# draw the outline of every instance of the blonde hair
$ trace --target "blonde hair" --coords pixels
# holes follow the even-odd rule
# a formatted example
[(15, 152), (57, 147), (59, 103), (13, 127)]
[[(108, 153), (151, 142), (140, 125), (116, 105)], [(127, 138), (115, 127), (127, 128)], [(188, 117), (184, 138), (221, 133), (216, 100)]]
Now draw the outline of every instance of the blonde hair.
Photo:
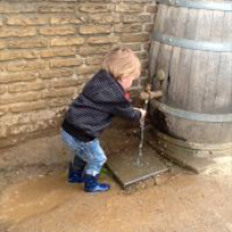
[(126, 77), (133, 76), (136, 78), (140, 76), (141, 70), (141, 65), (140, 61), (133, 51), (131, 49), (127, 48), (116, 48), (110, 52), (106, 55), (102, 64), (102, 68), (113, 75), (115, 78), (121, 80), (121, 79)]

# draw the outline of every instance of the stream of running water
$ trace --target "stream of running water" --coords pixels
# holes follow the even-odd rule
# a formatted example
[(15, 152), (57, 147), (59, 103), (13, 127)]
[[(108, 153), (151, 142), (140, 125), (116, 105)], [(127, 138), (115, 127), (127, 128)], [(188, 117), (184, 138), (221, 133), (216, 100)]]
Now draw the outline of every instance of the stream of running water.
[[(142, 162), (141, 162), (143, 154), (143, 149), (144, 137), (145, 121), (145, 117), (142, 117), (140, 120), (140, 139), (139, 150), (139, 154), (138, 158), (137, 163), (138, 166), (142, 166)], [(147, 111), (148, 104), (148, 100), (146, 100), (144, 104), (144, 105), (143, 109)]]

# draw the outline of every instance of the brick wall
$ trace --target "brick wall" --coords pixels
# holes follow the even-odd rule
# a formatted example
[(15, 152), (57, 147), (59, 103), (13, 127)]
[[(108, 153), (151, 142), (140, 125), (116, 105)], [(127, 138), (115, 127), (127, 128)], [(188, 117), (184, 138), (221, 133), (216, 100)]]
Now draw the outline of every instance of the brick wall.
[[(81, 90), (84, 84), (98, 69), (104, 54), (114, 47), (121, 45), (132, 48), (140, 58), (143, 64), (142, 83), (147, 78), (148, 54), (150, 34), (156, 11), (155, 0), (129, 0), (125, 1), (115, 0), (52, 0), (46, 1), (34, 0), (8, 1), (1, 0), (0, 5), (0, 148), (6, 147), (35, 136), (51, 133), (58, 130), (60, 121), (67, 106), (70, 102)], [(142, 85), (138, 82), (134, 88), (138, 88)]]

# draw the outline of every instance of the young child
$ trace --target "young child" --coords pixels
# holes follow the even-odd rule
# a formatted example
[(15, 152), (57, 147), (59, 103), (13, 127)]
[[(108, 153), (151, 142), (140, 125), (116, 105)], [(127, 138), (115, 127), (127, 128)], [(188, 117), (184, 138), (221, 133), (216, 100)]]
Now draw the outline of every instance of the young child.
[(110, 52), (106, 55), (102, 65), (102, 69), (97, 73), (93, 77), (86, 85), (80, 95), (73, 101), (68, 110), (63, 121), (61, 134), (64, 141), (73, 152), (74, 153), (74, 157), (73, 161), (69, 163), (68, 181), (72, 183), (80, 183), (84, 182), (84, 190), (88, 192), (99, 192), (109, 190), (110, 185), (105, 183), (98, 183), (98, 177), (101, 169), (106, 160), (105, 154), (99, 143), (98, 136), (110, 125), (112, 117), (117, 116), (129, 119), (130, 120), (140, 120), (147, 113), (142, 109), (133, 108), (130, 103), (126, 91), (130, 89), (132, 82), (140, 76), (141, 68), (141, 63), (132, 50), (127, 48), (123, 49), (117, 48)]

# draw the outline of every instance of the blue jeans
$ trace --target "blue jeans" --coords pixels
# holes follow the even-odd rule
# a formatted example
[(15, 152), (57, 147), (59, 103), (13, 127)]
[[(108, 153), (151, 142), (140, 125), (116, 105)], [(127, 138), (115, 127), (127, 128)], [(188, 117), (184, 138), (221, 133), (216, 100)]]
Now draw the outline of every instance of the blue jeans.
[(84, 171), (85, 174), (93, 175), (94, 176), (100, 173), (100, 171), (107, 159), (103, 150), (101, 147), (98, 139), (95, 139), (89, 142), (84, 142), (77, 139), (66, 132), (66, 131), (62, 130), (61, 133), (62, 138), (68, 147), (74, 154), (74, 161), (77, 162), (78, 159), (75, 159), (75, 155), (76, 156), (78, 157), (80, 161), (85, 161), (86, 163)]

